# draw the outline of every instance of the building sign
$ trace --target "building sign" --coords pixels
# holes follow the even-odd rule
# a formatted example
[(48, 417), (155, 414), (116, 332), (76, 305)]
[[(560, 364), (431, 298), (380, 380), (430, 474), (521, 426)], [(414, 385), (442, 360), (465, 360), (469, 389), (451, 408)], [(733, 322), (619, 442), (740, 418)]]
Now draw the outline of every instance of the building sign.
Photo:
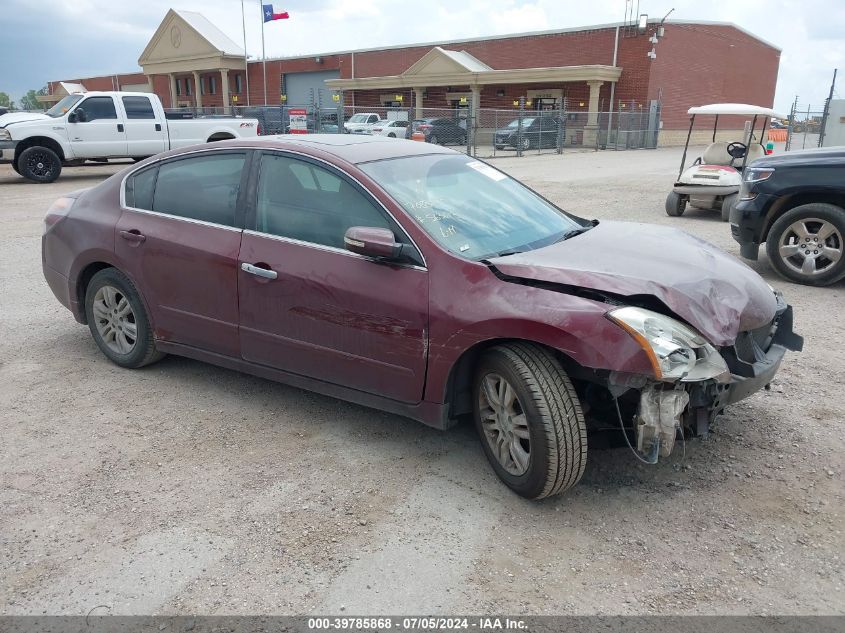
[(289, 110), (290, 123), (289, 132), (292, 134), (307, 134), (307, 113), (306, 109), (293, 108)]

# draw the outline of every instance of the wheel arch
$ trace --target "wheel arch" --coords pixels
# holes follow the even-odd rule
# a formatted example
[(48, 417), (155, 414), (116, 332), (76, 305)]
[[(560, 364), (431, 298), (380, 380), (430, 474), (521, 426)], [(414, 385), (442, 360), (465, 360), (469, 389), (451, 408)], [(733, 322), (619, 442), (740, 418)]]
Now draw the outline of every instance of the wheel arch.
[(114, 268), (128, 279), (134, 288), (146, 312), (147, 317), (154, 332), (155, 330), (155, 317), (145, 296), (134, 277), (116, 262), (111, 262), (100, 256), (83, 265), (75, 277), (75, 291), (74, 296), (80, 307), (78, 321), (83, 324), (87, 324), (87, 316), (85, 310), (85, 295), (92, 278), (99, 272), (108, 268)]
[(808, 191), (802, 191), (783, 196), (774, 202), (772, 206), (767, 213), (760, 241), (763, 242), (767, 241), (770, 230), (774, 223), (784, 214), (792, 209), (806, 204), (815, 203), (819, 203), (830, 204), (845, 209), (845, 193), (821, 190), (812, 190)]
[(22, 140), (15, 146), (15, 152), (13, 160), (17, 162), (22, 152), (31, 147), (38, 146), (45, 147), (52, 150), (59, 156), (60, 160), (65, 161), (66, 157), (62, 145), (54, 139), (46, 136), (33, 136)]
[(472, 382), (476, 367), (481, 357), (487, 350), (502, 345), (512, 343), (526, 343), (551, 351), (561, 364), (571, 379), (581, 377), (593, 371), (584, 367), (572, 358), (558, 349), (545, 343), (525, 338), (502, 337), (487, 339), (476, 343), (462, 352), (450, 369), (447, 377), (444, 402), (448, 405), (448, 417), (457, 418), (472, 413)]
[(237, 137), (233, 133), (229, 132), (218, 131), (211, 134), (207, 140), (208, 143), (226, 140), (232, 140)]

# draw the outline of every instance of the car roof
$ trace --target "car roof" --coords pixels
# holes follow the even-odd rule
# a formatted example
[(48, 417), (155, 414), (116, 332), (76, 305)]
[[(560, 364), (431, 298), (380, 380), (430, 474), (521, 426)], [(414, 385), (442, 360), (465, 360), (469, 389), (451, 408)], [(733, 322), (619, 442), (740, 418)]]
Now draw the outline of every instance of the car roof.
[[(441, 146), (423, 142), (377, 136), (350, 134), (288, 134), (284, 135), (267, 136), (250, 139), (236, 139), (206, 144), (207, 148), (223, 148), (232, 146), (244, 148), (291, 150), (311, 154), (316, 156), (328, 154), (346, 162), (354, 164), (384, 159), (433, 154), (458, 154), (455, 150)], [(170, 155), (182, 153), (178, 150)]]

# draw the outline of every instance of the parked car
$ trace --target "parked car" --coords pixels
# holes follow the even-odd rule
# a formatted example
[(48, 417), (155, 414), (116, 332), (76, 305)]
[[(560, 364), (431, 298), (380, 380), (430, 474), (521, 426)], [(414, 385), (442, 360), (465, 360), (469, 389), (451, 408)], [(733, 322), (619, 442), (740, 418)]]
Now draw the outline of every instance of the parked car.
[(424, 134), (426, 142), (430, 143), (443, 145), (452, 144), (465, 145), (467, 141), (467, 133), (464, 127), (463, 127), (453, 120), (448, 118), (424, 118), (413, 120), (413, 132), (419, 131)]
[(255, 118), (259, 123), (261, 134), (267, 135), (284, 134), (289, 126), (289, 116), (285, 113), (283, 116), (283, 108), (279, 106), (245, 106), (237, 109), (238, 115), (248, 118)]
[(731, 214), (730, 220), (733, 237), (741, 246), (742, 257), (757, 260), (760, 244), (765, 242), (767, 255), (775, 271), (786, 279), (807, 285), (826, 286), (845, 278), (845, 148), (840, 147), (788, 152), (756, 159), (744, 172), (738, 203)]
[(651, 463), (671, 452), (679, 426), (688, 437), (705, 431), (718, 412), (771, 382), (787, 349), (799, 350), (803, 340), (792, 332), (792, 308), (751, 269), (715, 247), (674, 228), (633, 223), (588, 221), (563, 211), (511, 177), (485, 163), (449, 149), (406, 140), (370, 136), (314, 135), (229, 141), (167, 152), (128, 168), (91, 189), (64, 195), (48, 210), (42, 242), (43, 272), (53, 293), (91, 333), (102, 353), (120, 367), (139, 368), (171, 352), (407, 416), (444, 430), (465, 416), (474, 419), (484, 450), (497, 475), (518, 494), (535, 499), (558, 493), (577, 483), (586, 465), (588, 430), (615, 428)]
[(408, 135), (408, 129), (411, 124), (408, 120), (394, 120), (392, 121), (383, 121), (370, 128), (370, 134), (384, 136), (392, 138), (406, 138)]
[(4, 107), (0, 106), (0, 116), (4, 115), (8, 113), (8, 109)]
[(536, 148), (553, 148), (557, 146), (560, 131), (562, 142), (562, 136), (564, 125), (559, 117), (546, 116), (522, 117), (522, 135), (520, 141), (519, 130), (520, 118), (512, 120), (505, 128), (496, 130), (494, 137), (494, 144), (497, 151), (508, 147), (525, 151)]
[(167, 117), (158, 96), (150, 93), (116, 92), (89, 92), (68, 95), (45, 113), (12, 113), (0, 116), (0, 161), (10, 162), (15, 170), (24, 177), (39, 183), (53, 182), (58, 178), (64, 165), (77, 165), (89, 160), (104, 162), (110, 158), (144, 158), (166, 150), (200, 143), (255, 136), (259, 133), (257, 120), (237, 117), (174, 119)]
[(357, 113), (350, 117), (343, 125), (347, 133), (367, 133), (368, 129), (382, 121), (381, 117), (375, 113)]
[(772, 119), (769, 124), (770, 129), (788, 129), (788, 124), (776, 119)]

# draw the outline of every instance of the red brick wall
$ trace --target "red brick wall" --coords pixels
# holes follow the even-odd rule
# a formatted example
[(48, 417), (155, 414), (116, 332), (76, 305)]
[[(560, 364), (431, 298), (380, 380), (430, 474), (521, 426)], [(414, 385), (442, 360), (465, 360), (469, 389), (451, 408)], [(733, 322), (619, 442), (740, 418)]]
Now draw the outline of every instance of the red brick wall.
[[(780, 55), (779, 51), (732, 27), (716, 25), (667, 24), (664, 35), (656, 46), (657, 59), (653, 61), (648, 86), (648, 97), (655, 100), (662, 93), (664, 129), (686, 128), (689, 124), (688, 107), (723, 102), (736, 102), (769, 107), (773, 105)], [(734, 117), (719, 121), (727, 128), (741, 129), (745, 118)]]
[[(651, 60), (646, 54), (653, 46), (648, 40), (651, 30), (645, 35), (627, 37), (620, 33), (617, 65), (623, 69), (615, 93), (615, 109), (620, 101), (646, 103), (662, 94), (664, 129), (679, 129), (688, 126), (686, 111), (691, 105), (723, 101), (735, 101), (770, 106), (773, 102), (780, 52), (732, 27), (716, 25), (667, 24), (665, 36), (656, 44), (657, 59)], [(474, 42), (456, 42), (445, 46), (454, 50), (465, 50), (495, 69), (503, 69), (612, 63), (615, 27), (578, 32), (514, 37)], [(267, 62), (267, 101), (271, 104), (279, 103), (282, 73), (339, 69), (341, 78), (352, 78), (352, 54), (321, 56), (321, 64), (316, 61), (317, 56)], [(415, 46), (406, 48), (354, 53), (355, 77), (399, 75), (432, 48)], [(586, 83), (487, 86), (482, 91), (482, 107), (512, 108), (512, 101), (532, 89), (562, 88), (569, 99), (570, 110), (581, 110), (580, 102), (588, 103), (589, 91)], [(250, 103), (262, 103), (264, 99), (262, 62), (251, 62), (249, 66)], [(355, 105), (381, 105), (380, 95), (391, 90), (356, 91)], [(109, 76), (69, 80), (84, 83), (88, 89), (113, 90), (113, 78)], [(425, 107), (445, 107), (445, 89), (431, 89)], [(169, 84), (166, 76), (156, 76), (153, 89), (169, 105)], [(203, 105), (222, 106), (222, 89), (218, 73), (217, 95), (203, 94)], [(118, 75), (117, 80), (120, 84), (144, 82), (142, 73)], [(601, 87), (600, 102), (603, 110), (610, 108), (610, 83)], [(230, 71), (230, 93), (234, 94), (234, 71)], [(405, 91), (407, 104), (413, 106), (411, 91)], [(241, 94), (238, 103), (246, 104), (246, 94)], [(499, 89), (506, 91), (503, 97), (495, 96)], [(344, 101), (352, 104), (351, 94)], [(183, 95), (180, 100), (194, 100)]]

